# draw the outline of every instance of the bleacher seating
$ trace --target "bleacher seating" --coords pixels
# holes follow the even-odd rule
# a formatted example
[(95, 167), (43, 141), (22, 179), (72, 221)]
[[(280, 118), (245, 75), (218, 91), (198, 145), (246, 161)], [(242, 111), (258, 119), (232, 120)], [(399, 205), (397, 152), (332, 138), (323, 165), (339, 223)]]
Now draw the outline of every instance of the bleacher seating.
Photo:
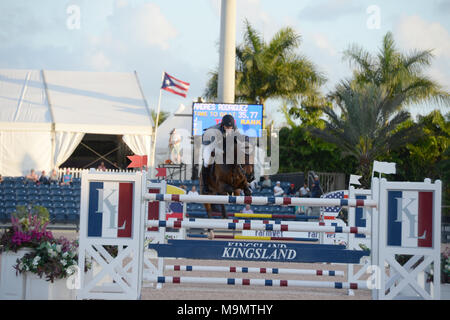
[[(38, 185), (30, 183), (25, 183), (24, 177), (11, 178), (13, 177), (4, 177), (4, 182), (0, 184), (0, 222), (4, 223), (10, 221), (10, 214), (16, 211), (16, 206), (21, 205), (37, 205), (46, 207), (50, 214), (51, 223), (75, 224), (79, 226), (79, 220), (81, 189), (81, 178), (74, 178), (71, 186), (60, 186), (55, 184), (49, 185)], [(294, 214), (296, 207), (267, 205), (265, 206), (251, 206), (252, 210), (256, 213)], [(207, 217), (206, 211), (203, 204), (193, 203), (187, 204), (187, 217), (194, 217), (203, 218)], [(168, 180), (168, 184), (174, 185), (179, 187), (184, 184), (189, 191), (194, 185), (199, 189), (199, 180)], [(257, 190), (253, 192), (253, 196), (273, 196), (273, 187), (276, 185), (274, 180), (270, 189)], [(226, 204), (226, 210), (230, 213), (237, 213), (242, 211), (245, 205)], [(289, 182), (282, 182), (281, 187), (286, 190), (290, 184)]]
[(56, 184), (46, 185), (39, 185), (32, 183), (26, 183), (24, 177), (4, 177), (4, 181), (0, 185), (0, 222), (5, 223), (9, 222), (12, 213), (16, 211), (16, 206), (36, 205), (46, 207), (50, 215), (51, 224), (57, 223), (68, 224), (74, 224), (79, 225), (80, 195), (81, 197), (81, 182), (80, 178), (74, 178), (71, 186), (60, 186)]

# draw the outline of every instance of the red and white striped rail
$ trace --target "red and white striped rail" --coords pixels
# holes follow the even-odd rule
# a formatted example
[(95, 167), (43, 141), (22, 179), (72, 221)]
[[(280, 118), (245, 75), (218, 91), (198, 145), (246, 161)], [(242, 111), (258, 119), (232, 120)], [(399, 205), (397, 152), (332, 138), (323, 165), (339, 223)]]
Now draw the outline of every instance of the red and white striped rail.
[(323, 288), (348, 289), (367, 289), (367, 285), (365, 281), (360, 281), (352, 283), (344, 282), (316, 281), (292, 280), (262, 279), (229, 278), (221, 278), (189, 277), (156, 276), (151, 276), (145, 279), (150, 282), (159, 283), (165, 283), (182, 284), (186, 283), (195, 284), (208, 284), (227, 285), (260, 286), (287, 287), (300, 287)]
[(297, 269), (281, 268), (268, 268), (246, 267), (240, 267), (210, 266), (202, 266), (180, 265), (166, 265), (164, 270), (171, 271), (186, 271), (219, 272), (242, 273), (250, 273), (273, 274), (287, 274), (306, 275), (329, 276), (344, 276), (344, 271), (326, 270)]
[(364, 234), (369, 235), (371, 231), (367, 228), (354, 227), (338, 226), (331, 226), (297, 225), (286, 223), (288, 224), (263, 224), (259, 222), (253, 223), (238, 222), (238, 223), (216, 220), (217, 219), (211, 219), (210, 221), (202, 222), (183, 220), (171, 220), (167, 221), (157, 220), (147, 220), (147, 227), (166, 227), (178, 229), (183, 228), (198, 228), (217, 229), (240, 230), (259, 230), (282, 231), (313, 232), (342, 233)]
[(177, 218), (168, 218), (167, 221), (190, 221), (197, 222), (208, 223), (212, 221), (219, 221), (225, 223), (225, 222), (230, 223), (241, 223), (262, 224), (287, 224), (292, 225), (315, 226), (337, 226), (337, 222), (329, 221), (318, 222), (316, 221), (311, 222), (305, 221), (294, 221), (272, 220), (258, 220), (236, 219), (221, 219), (191, 218), (187, 218), (183, 219)]
[(340, 199), (318, 198), (307, 198), (285, 197), (263, 197), (241, 196), (202, 195), (190, 195), (168, 194), (152, 194), (148, 193), (143, 196), (145, 200), (152, 201), (182, 202), (187, 203), (198, 203), (221, 204), (234, 204), (275, 205), (298, 206), (320, 206), (331, 207), (335, 206), (344, 207), (377, 207), (377, 202), (373, 200), (353, 199)]

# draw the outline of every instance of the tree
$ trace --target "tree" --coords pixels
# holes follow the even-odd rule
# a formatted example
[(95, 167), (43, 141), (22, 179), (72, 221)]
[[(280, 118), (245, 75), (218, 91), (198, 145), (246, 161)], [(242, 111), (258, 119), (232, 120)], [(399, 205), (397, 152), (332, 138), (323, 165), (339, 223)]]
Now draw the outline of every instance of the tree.
[[(158, 121), (158, 127), (170, 116), (170, 112), (162, 111), (160, 111), (160, 113)], [(151, 110), (151, 116), (154, 123), (156, 123), (157, 116), (157, 112), (153, 110)]]
[[(308, 59), (295, 53), (300, 44), (300, 36), (290, 27), (283, 28), (274, 35), (270, 42), (266, 43), (260, 34), (245, 20), (246, 30), (243, 43), (236, 48), (236, 80), (235, 97), (236, 101), (264, 104), (270, 98), (284, 98), (294, 102), (318, 94), (318, 90), (325, 81), (324, 77)], [(218, 72), (212, 72), (204, 94), (206, 98), (213, 99), (217, 98)]]
[(419, 103), (431, 103), (446, 106), (450, 106), (450, 94), (444, 90), (442, 86), (436, 81), (430, 78), (424, 74), (424, 70), (431, 65), (433, 57), (432, 50), (415, 50), (408, 54), (403, 54), (397, 49), (391, 32), (388, 32), (383, 39), (382, 46), (377, 55), (373, 55), (357, 45), (350, 46), (344, 53), (344, 59), (349, 61), (350, 65), (355, 67), (353, 81), (362, 84), (371, 83), (385, 90), (388, 98), (391, 98), (402, 93), (405, 97), (399, 107), (400, 108)]
[(417, 140), (420, 135), (420, 130), (414, 125), (402, 128), (402, 124), (410, 118), (409, 112), (398, 109), (407, 98), (406, 93), (398, 93), (392, 96), (392, 92), (372, 83), (359, 83), (343, 81), (336, 88), (333, 99), (335, 105), (340, 112), (336, 113), (333, 108), (328, 106), (323, 109), (328, 118), (323, 130), (313, 127), (309, 129), (316, 136), (336, 145), (344, 155), (353, 156), (358, 162), (357, 173), (362, 175), (362, 185), (367, 188), (370, 186), (371, 166), (375, 159), (410, 142)]

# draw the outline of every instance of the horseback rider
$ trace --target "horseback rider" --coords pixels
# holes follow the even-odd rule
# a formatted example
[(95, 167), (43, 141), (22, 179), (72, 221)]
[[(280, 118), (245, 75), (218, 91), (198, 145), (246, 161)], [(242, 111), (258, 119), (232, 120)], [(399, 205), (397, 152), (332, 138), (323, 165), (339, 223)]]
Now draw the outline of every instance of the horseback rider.
[[(214, 152), (215, 149), (220, 142), (219, 141), (220, 138), (224, 139), (223, 141), (229, 136), (239, 133), (235, 124), (235, 121), (232, 115), (228, 114), (222, 117), (221, 123), (206, 129), (202, 136), (203, 152), (202, 181), (203, 179), (203, 192), (206, 193), (209, 191), (207, 185), (207, 178), (210, 173), (210, 168), (214, 161), (214, 156), (216, 156)], [(223, 142), (223, 148), (225, 149), (226, 144)]]

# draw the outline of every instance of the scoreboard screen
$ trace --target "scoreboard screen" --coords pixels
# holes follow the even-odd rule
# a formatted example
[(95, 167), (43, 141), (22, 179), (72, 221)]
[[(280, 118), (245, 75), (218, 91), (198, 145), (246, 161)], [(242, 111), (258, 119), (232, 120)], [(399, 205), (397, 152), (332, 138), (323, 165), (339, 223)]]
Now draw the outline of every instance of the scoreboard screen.
[(235, 120), (236, 126), (240, 133), (252, 137), (261, 137), (263, 121), (263, 105), (259, 104), (234, 104), (212, 103), (193, 103), (193, 136), (201, 136), (205, 130), (221, 122), (222, 117), (227, 114), (231, 114)]

